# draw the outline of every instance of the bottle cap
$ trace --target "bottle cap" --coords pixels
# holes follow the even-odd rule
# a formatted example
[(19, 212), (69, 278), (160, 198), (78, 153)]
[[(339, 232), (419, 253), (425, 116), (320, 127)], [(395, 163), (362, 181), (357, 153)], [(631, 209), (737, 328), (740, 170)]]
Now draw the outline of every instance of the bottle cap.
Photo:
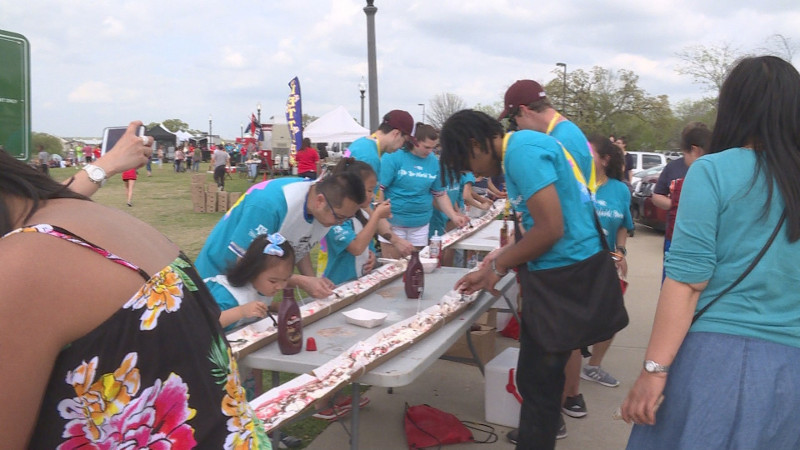
[(317, 348), (315, 340), (312, 336), (307, 338), (306, 347), (306, 351), (317, 351)]

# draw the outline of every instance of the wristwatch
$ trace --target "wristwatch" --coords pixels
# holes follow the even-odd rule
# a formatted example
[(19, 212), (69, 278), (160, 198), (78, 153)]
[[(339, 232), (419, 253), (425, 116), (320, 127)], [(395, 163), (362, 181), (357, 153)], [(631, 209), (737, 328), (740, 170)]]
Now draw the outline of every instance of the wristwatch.
[(98, 166), (92, 164), (88, 164), (83, 167), (83, 169), (87, 174), (90, 181), (102, 187), (105, 183), (107, 178), (106, 173), (104, 169)]
[(501, 278), (508, 274), (508, 270), (505, 271), (505, 273), (502, 273), (497, 270), (496, 263), (496, 259), (493, 259), (490, 266), (492, 271), (494, 272), (494, 274)]
[(627, 256), (627, 251), (625, 247), (623, 246), (617, 246), (616, 249), (619, 253), (621, 253), (623, 257)]
[(669, 366), (665, 366), (651, 360), (645, 360), (643, 364), (644, 370), (649, 373), (668, 373)]

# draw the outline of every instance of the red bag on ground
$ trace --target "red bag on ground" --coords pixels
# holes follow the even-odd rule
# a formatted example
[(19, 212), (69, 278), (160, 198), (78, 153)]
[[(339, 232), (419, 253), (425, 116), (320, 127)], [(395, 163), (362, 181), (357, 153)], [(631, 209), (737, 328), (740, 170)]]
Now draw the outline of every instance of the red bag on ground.
[(517, 340), (519, 340), (519, 335), (520, 329), (519, 324), (516, 319), (516, 317), (512, 316), (508, 323), (500, 333), (503, 336)]
[(412, 406), (407, 405), (404, 417), (404, 428), (410, 450), (466, 442), (470, 442), (474, 440), (471, 432), (458, 418), (451, 414), (425, 404)]

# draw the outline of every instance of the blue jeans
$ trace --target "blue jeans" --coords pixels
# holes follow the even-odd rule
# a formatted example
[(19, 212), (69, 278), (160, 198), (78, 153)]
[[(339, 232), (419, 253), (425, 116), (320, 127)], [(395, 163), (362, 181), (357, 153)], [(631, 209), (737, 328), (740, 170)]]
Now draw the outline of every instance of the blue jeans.
[(664, 392), (664, 400), (657, 413), (655, 426), (634, 425), (628, 444), (627, 449), (772, 449), (800, 449), (800, 353), (800, 349), (755, 338), (707, 332), (690, 332), (685, 339), (670, 369)]
[[(523, 399), (521, 407), (517, 450), (554, 449), (561, 413), (561, 399), (565, 381), (564, 369), (571, 352), (547, 352), (539, 346), (527, 332), (525, 326), (525, 318), (523, 315), (520, 333), (520, 348), (516, 379), (519, 392)], [(525, 302), (537, 300), (525, 298)]]

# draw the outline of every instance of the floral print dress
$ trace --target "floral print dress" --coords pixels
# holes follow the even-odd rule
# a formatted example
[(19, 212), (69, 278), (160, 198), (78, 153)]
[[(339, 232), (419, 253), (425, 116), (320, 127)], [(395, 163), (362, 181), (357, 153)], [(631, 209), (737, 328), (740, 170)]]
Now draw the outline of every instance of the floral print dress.
[(219, 322), (220, 310), (187, 257), (181, 253), (172, 263), (151, 277), (136, 266), (58, 227), (47, 225), (34, 225), (15, 230), (8, 234), (31, 232), (45, 233), (85, 247), (142, 275), (145, 283), (116, 313), (92, 331), (65, 347), (58, 356), (48, 383), (30, 447), (38, 449), (84, 449), (152, 448), (156, 449), (221, 448), (228, 449), (271, 448), (263, 426), (246, 401), (236, 364)]

